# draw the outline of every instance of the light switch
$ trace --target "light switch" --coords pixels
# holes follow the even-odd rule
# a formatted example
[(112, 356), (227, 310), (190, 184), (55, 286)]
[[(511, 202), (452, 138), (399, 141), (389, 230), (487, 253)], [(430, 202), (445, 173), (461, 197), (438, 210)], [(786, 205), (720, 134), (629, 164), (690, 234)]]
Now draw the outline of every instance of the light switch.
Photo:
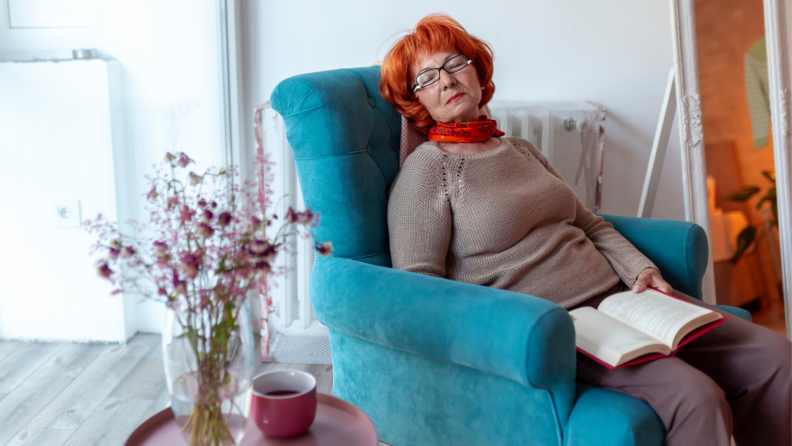
[(80, 227), (81, 218), (80, 217), (80, 204), (79, 200), (59, 200), (50, 204), (48, 212), (50, 215), (51, 227)]

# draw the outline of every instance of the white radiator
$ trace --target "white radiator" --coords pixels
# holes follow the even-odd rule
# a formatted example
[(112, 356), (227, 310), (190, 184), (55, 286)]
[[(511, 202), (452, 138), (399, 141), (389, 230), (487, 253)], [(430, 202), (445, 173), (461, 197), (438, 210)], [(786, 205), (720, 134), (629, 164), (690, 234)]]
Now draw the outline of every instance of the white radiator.
[[(597, 213), (600, 205), (601, 174), (605, 111), (600, 107), (588, 102), (492, 102), (489, 106), (493, 117), (498, 123), (498, 128), (510, 136), (522, 137), (535, 144), (570, 185), (583, 203)], [(289, 272), (271, 280), (271, 305), (269, 309), (269, 323), (261, 328), (268, 327), (270, 361), (284, 363), (331, 364), (331, 357), (327, 328), (317, 320), (311, 307), (308, 291), (309, 277), (314, 258), (313, 241), (299, 236), (289, 249), (297, 255), (279, 255), (275, 267)], [(260, 132), (264, 150), (275, 164), (275, 179), (272, 189), (275, 208), (266, 212), (274, 212), (280, 217), (284, 216), (289, 206), (303, 210), (304, 205), (291, 149), (287, 141), (283, 119), (267, 104), (259, 107), (261, 119), (256, 125)]]
[[(299, 235), (291, 238), (286, 253), (278, 256), (274, 269), (283, 273), (270, 278), (271, 305), (269, 311), (269, 354), (271, 362), (310, 364), (331, 364), (330, 348), (327, 328), (317, 320), (310, 303), (309, 292), (309, 275), (315, 258), (312, 239)], [(279, 218), (267, 231), (269, 237), (273, 237), (289, 207), (300, 210), (305, 208), (291, 149), (286, 139), (284, 121), (271, 107), (263, 106), (261, 116), (262, 139), (264, 151), (270, 154), (270, 160), (274, 162), (275, 178), (272, 186), (274, 207), (266, 210), (268, 214), (274, 212)]]

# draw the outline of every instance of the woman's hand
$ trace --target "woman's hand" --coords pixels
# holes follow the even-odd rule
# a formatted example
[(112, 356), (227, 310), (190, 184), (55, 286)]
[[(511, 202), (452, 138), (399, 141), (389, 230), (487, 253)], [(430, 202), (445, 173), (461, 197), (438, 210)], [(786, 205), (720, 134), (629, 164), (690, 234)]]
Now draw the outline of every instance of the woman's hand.
[(671, 286), (665, 281), (663, 279), (660, 272), (654, 268), (645, 268), (639, 275), (634, 283), (633, 290), (634, 292), (639, 293), (645, 290), (649, 286), (656, 288), (668, 294), (671, 294), (673, 290)]

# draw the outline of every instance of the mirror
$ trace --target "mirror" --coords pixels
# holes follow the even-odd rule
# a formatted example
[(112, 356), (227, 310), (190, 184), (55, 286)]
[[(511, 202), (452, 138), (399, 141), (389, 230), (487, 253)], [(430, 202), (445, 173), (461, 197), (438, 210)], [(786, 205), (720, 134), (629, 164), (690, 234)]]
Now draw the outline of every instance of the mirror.
[(787, 0), (747, 0), (726, 2), (709, 0), (671, 0), (679, 127), (681, 142), (685, 211), (686, 219), (707, 229), (710, 245), (709, 265), (704, 280), (705, 302), (745, 307), (754, 311), (754, 321), (791, 338), (789, 315), (791, 265), (789, 181), (791, 172), (787, 153), (790, 146), (789, 121), (789, 62), (785, 11), (790, 7)]

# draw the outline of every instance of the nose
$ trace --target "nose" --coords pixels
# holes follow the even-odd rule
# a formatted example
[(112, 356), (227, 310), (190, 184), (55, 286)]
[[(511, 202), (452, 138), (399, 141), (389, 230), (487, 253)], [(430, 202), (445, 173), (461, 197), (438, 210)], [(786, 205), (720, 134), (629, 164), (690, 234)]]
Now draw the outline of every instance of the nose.
[(445, 70), (440, 70), (440, 80), (438, 81), (441, 85), (443, 90), (445, 90), (451, 86), (456, 85), (456, 80), (454, 76), (450, 73)]

